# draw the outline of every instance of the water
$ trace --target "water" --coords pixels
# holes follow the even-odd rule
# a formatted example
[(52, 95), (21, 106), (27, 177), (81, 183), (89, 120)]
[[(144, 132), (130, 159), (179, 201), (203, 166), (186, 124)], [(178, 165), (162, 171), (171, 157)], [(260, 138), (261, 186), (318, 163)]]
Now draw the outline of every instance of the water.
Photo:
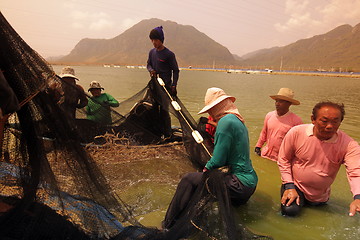
[[(360, 130), (358, 126), (360, 122), (359, 105), (360, 79), (353, 78), (297, 76), (246, 74), (182, 70), (180, 74), (178, 90), (178, 96), (196, 120), (200, 117), (196, 114), (203, 106), (204, 97), (207, 87), (221, 87), (226, 93), (237, 97), (236, 104), (244, 118), (249, 129), (251, 152), (252, 152), (262, 127), (265, 114), (270, 111), (274, 110), (274, 101), (269, 96), (277, 93), (280, 87), (287, 87), (295, 90), (295, 98), (302, 103), (298, 106), (292, 106), (291, 110), (301, 117), (305, 123), (310, 123), (311, 110), (318, 101), (327, 100), (344, 103), (346, 112), (345, 118), (340, 128), (356, 140), (360, 141)], [(236, 209), (237, 218), (253, 231), (269, 235), (278, 240), (288, 239), (327, 240), (359, 239), (360, 229), (358, 225), (360, 218), (359, 214), (354, 217), (348, 217), (348, 211), (349, 205), (352, 199), (344, 168), (342, 167), (332, 187), (332, 194), (329, 202), (326, 206), (305, 208), (299, 218), (288, 218), (281, 216), (279, 211), (280, 201), (279, 191), (281, 183), (280, 176), (276, 163), (259, 157), (252, 153), (251, 157), (259, 178), (259, 182), (256, 192), (247, 204)], [(76, 75), (80, 78), (79, 83), (87, 90), (90, 82), (94, 80), (99, 81), (106, 91), (120, 101), (127, 99), (144, 87), (149, 80), (149, 75), (146, 69), (109, 68), (90, 66), (75, 66)], [(130, 195), (144, 195), (150, 196), (152, 205), (156, 205), (149, 214), (140, 219), (144, 225), (159, 226), (176, 186), (161, 185), (160, 191), (154, 184), (141, 182), (141, 185), (134, 186), (129, 190), (129, 194), (124, 193), (120, 196), (128, 200), (130, 206), (132, 202)], [(63, 66), (54, 66), (55, 72), (59, 74)], [(144, 193), (144, 189), (150, 189), (152, 193)]]

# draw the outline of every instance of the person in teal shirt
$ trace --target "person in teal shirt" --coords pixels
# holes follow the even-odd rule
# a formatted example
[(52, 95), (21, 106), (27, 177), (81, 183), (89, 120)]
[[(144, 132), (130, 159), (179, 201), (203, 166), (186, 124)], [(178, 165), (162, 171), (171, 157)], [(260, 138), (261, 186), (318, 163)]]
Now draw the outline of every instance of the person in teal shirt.
[(88, 90), (92, 95), (93, 96), (89, 99), (88, 104), (86, 108), (87, 119), (98, 123), (104, 125), (110, 125), (112, 122), (110, 107), (117, 107), (119, 106), (119, 102), (109, 94), (107, 93), (102, 93), (103, 88), (97, 81), (93, 81), (90, 83), (90, 87)]
[[(229, 172), (223, 175), (225, 184), (228, 190), (229, 196), (233, 205), (238, 205), (245, 204), (254, 193), (257, 185), (258, 179), (257, 175), (254, 169), (250, 158), (249, 141), (248, 131), (244, 123), (244, 119), (240, 114), (234, 103), (236, 98), (228, 95), (220, 88), (209, 88), (206, 93), (205, 98), (205, 106), (198, 114), (207, 113), (217, 122), (214, 143), (214, 149), (212, 157), (206, 164), (203, 170), (205, 172), (214, 169), (225, 167), (229, 167)], [(201, 183), (203, 172), (194, 172), (195, 173), (187, 173), (181, 180), (166, 213), (163, 223), (163, 227), (168, 229), (172, 227), (176, 220), (181, 216), (197, 187)]]

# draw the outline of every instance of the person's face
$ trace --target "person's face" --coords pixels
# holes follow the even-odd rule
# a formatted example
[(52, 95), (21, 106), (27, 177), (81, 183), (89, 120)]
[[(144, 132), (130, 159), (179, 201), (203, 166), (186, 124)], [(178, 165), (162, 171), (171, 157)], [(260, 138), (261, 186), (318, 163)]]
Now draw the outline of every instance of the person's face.
[(341, 123), (341, 113), (339, 109), (329, 106), (324, 106), (318, 110), (316, 120), (312, 114), (311, 118), (312, 122), (314, 125), (314, 134), (318, 139), (323, 140), (327, 140), (331, 138), (337, 131)]
[(70, 84), (75, 84), (75, 79), (71, 77), (62, 77), (62, 81), (66, 82)]
[(214, 118), (213, 108), (210, 108), (207, 112), (211, 118), (215, 121), (216, 121), (215, 116)]
[(291, 106), (291, 102), (279, 99), (276, 99), (275, 102), (275, 107), (278, 115), (281, 116), (285, 114), (289, 111), (289, 107)]
[(101, 89), (96, 89), (92, 88), (94, 89), (90, 89), (90, 94), (91, 92), (92, 96), (96, 97), (101, 95)]
[(161, 49), (163, 45), (163, 43), (158, 39), (151, 39), (152, 45), (153, 43), (154, 48), (159, 49)]

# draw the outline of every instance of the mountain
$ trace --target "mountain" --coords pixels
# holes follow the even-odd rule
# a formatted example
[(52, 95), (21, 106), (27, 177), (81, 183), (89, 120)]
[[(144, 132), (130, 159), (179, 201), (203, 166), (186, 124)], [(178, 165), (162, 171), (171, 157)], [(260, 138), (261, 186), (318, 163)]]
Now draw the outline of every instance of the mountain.
[(82, 39), (68, 55), (58, 60), (58, 62), (69, 63), (98, 64), (140, 65), (146, 65), (149, 51), (153, 47), (149, 38), (149, 33), (154, 27), (163, 26), (165, 38), (164, 45), (175, 53), (179, 66), (185, 66), (212, 67), (215, 61), (217, 66), (231, 65), (235, 63), (235, 59), (227, 48), (216, 42), (203, 33), (191, 26), (185, 25), (181, 25), (171, 21), (165, 21), (153, 18), (142, 21), (132, 27), (121, 34), (111, 39)]
[(234, 59), (237, 61), (241, 61), (244, 59), (236, 54), (233, 54)]
[(329, 71), (360, 71), (360, 23), (354, 27), (347, 25), (340, 26), (324, 34), (311, 37), (311, 38), (299, 40), (293, 43), (283, 47), (276, 47), (268, 49), (262, 49), (242, 56), (243, 61), (239, 64), (244, 67), (248, 67), (269, 68), (277, 70), (282, 66), (282, 70), (295, 70), (312, 71), (316, 70)]

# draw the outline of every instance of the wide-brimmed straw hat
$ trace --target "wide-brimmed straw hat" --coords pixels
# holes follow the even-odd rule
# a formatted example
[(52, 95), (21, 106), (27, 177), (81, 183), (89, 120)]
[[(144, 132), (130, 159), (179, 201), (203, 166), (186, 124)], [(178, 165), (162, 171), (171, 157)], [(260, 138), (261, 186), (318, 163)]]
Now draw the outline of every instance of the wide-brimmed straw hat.
[(75, 75), (75, 70), (72, 68), (68, 66), (66, 67), (64, 67), (61, 72), (60, 76), (61, 78), (65, 77), (69, 77), (74, 78), (74, 79), (79, 80)]
[(292, 90), (288, 88), (280, 88), (280, 89), (277, 95), (271, 95), (270, 97), (275, 100), (280, 99), (280, 100), (284, 100), (290, 102), (294, 105), (299, 105), (300, 103), (299, 101), (294, 99), (294, 94), (293, 90)]
[(232, 96), (227, 95), (222, 89), (216, 87), (212, 87), (207, 90), (205, 97), (205, 107), (197, 114), (201, 114), (206, 112), (213, 107), (224, 100), (228, 98), (230, 98), (232, 102), (235, 102), (236, 98)]
[(104, 90), (103, 86), (102, 88), (100, 84), (100, 83), (96, 81), (92, 81), (90, 84), (90, 86), (88, 90), (89, 91), (92, 89), (100, 89)]

